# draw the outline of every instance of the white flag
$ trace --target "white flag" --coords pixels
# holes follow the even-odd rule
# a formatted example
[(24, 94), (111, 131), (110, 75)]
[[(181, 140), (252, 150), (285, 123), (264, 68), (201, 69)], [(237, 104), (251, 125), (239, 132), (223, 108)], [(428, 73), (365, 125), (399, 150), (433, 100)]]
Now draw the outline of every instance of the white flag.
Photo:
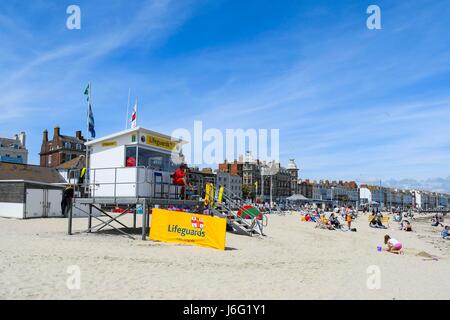
[(137, 125), (137, 99), (136, 102), (133, 108), (133, 110), (132, 115), (130, 120), (131, 122), (131, 128), (135, 128)]

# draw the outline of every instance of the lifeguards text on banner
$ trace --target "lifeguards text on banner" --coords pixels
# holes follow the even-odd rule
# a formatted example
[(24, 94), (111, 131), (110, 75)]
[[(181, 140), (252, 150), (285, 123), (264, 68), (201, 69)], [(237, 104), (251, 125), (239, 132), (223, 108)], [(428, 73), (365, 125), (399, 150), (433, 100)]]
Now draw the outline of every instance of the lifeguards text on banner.
[(155, 208), (152, 211), (150, 234), (150, 240), (168, 242), (183, 243), (225, 250), (226, 226), (226, 219), (212, 216), (167, 210)]

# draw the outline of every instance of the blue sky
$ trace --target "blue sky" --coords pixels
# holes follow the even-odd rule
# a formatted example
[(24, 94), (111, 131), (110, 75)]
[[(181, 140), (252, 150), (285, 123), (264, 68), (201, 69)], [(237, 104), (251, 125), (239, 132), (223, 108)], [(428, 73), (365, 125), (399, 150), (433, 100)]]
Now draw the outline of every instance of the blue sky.
[[(31, 163), (37, 163), (43, 129), (60, 125), (63, 134), (72, 134), (81, 128), (85, 134), (86, 109), (83, 91), (89, 81), (93, 84), (93, 106), (98, 137), (124, 128), (128, 88), (139, 98), (140, 126), (168, 133), (179, 127), (191, 128), (194, 120), (203, 120), (205, 128), (280, 128), (280, 154), (282, 162), (295, 157), (303, 178), (356, 179), (363, 181), (382, 179), (424, 179), (450, 176), (450, 31), (450, 2), (437, 0), (395, 1), (321, 1), (245, 1), (207, 0), (113, 1), (24, 1), (2, 1), (0, 12), (0, 136), (10, 136), (22, 130), (27, 132)], [(371, 4), (380, 5), (382, 15), (382, 30), (368, 30), (366, 9)], [(81, 30), (68, 30), (66, 8), (73, 3), (81, 7)]]

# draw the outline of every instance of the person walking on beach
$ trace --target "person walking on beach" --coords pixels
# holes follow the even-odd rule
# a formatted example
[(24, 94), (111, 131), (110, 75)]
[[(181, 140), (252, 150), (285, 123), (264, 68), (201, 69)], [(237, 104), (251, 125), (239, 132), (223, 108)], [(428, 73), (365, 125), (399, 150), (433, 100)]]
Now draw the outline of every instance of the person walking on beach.
[(349, 208), (347, 208), (346, 212), (345, 221), (346, 221), (348, 225), (348, 229), (351, 230), (352, 216), (352, 211), (349, 206)]

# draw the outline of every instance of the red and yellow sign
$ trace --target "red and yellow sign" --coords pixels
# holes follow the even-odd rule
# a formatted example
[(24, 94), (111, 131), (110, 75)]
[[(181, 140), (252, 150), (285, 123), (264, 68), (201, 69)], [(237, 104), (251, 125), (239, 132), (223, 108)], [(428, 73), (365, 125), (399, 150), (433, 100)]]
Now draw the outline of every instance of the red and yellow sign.
[(204, 215), (184, 212), (172, 211), (156, 208), (152, 210), (152, 215), (150, 233), (150, 240), (166, 242), (182, 243), (214, 248), (221, 250), (225, 250), (226, 226), (226, 219)]

